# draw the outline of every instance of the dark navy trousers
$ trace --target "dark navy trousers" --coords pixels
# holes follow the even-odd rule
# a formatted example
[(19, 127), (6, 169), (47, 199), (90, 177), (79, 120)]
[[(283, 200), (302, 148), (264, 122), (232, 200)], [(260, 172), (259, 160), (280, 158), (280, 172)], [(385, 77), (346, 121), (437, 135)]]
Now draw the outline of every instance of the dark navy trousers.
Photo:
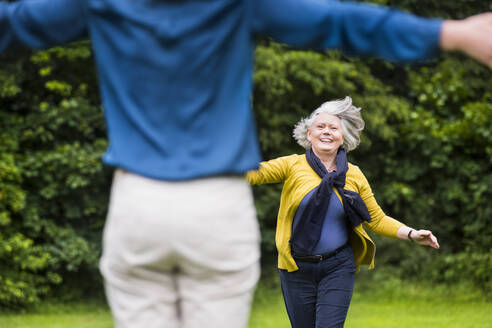
[(353, 291), (356, 267), (352, 248), (348, 247), (332, 257), (321, 262), (316, 263), (296, 261), (299, 270), (292, 272), (285, 270), (279, 270), (283, 295), (290, 321), (293, 328), (343, 328)]

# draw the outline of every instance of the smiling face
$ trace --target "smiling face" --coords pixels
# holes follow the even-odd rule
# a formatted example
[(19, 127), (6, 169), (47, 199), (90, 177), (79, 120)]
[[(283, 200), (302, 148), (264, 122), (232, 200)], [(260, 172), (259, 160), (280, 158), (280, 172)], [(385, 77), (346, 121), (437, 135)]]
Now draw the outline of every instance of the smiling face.
[(340, 118), (335, 115), (325, 113), (321, 113), (316, 115), (311, 127), (307, 129), (307, 138), (311, 143), (313, 150), (318, 156), (323, 154), (332, 153), (336, 153), (344, 141), (342, 127)]

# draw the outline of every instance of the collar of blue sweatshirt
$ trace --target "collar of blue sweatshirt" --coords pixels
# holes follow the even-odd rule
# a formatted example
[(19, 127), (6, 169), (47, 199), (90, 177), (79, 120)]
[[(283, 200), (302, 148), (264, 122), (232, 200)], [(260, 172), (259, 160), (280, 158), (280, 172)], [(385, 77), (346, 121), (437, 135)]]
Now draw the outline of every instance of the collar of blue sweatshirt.
[(224, 174), (241, 174), (258, 166), (260, 155), (250, 100), (252, 82), (254, 39), (256, 35), (268, 35), (279, 41), (296, 46), (322, 49), (337, 48), (349, 54), (380, 56), (395, 61), (409, 61), (426, 59), (437, 54), (441, 20), (421, 18), (382, 7), (365, 4), (317, 0), (239, 0), (171, 1), (73, 0), (37, 0), (10, 3), (0, 2), (0, 50), (19, 44), (35, 48), (45, 48), (88, 37), (92, 40), (93, 49), (108, 130), (109, 146), (104, 156), (104, 162), (151, 178), (167, 180), (184, 180)]

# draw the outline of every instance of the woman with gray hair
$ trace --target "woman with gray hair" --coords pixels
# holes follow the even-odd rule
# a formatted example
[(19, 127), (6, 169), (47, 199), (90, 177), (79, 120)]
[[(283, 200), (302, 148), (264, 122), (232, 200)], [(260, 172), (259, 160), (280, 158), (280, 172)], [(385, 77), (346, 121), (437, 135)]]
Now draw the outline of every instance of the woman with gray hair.
[(292, 327), (296, 328), (317, 327), (343, 327), (352, 295), (355, 273), (361, 265), (368, 265), (371, 270), (374, 266), (375, 245), (363, 228), (368, 229), (382, 235), (412, 241), (418, 244), (439, 248), (436, 237), (429, 230), (415, 230), (386, 215), (377, 204), (368, 182), (359, 168), (347, 161), (346, 152), (354, 149), (360, 144), (360, 134), (365, 126), (358, 107), (353, 106), (351, 97), (345, 99), (325, 102), (308, 117), (300, 121), (294, 128), (294, 139), (308, 151), (302, 155), (295, 154), (260, 163), (259, 170), (248, 172), (247, 179), (251, 184), (284, 183), (281, 198), (277, 224), (276, 243), (278, 254), (278, 263), (284, 300)]

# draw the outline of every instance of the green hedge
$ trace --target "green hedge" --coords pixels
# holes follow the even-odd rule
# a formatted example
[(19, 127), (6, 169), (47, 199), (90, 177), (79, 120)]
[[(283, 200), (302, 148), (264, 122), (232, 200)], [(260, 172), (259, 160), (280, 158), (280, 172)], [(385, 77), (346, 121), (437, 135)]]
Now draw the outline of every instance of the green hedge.
[[(100, 158), (107, 144), (104, 123), (98, 99), (89, 43), (83, 42), (72, 46), (31, 53), (16, 53), (3, 56), (2, 61), (8, 63), (0, 72), (0, 299), (0, 303), (10, 307), (37, 302), (41, 296), (53, 293), (60, 284), (75, 286), (71, 293), (80, 295), (79, 288), (86, 279), (94, 283), (98, 281), (96, 266), (100, 251), (100, 234), (106, 210), (111, 172), (101, 164)], [(97, 282), (94, 289), (101, 289)]]

